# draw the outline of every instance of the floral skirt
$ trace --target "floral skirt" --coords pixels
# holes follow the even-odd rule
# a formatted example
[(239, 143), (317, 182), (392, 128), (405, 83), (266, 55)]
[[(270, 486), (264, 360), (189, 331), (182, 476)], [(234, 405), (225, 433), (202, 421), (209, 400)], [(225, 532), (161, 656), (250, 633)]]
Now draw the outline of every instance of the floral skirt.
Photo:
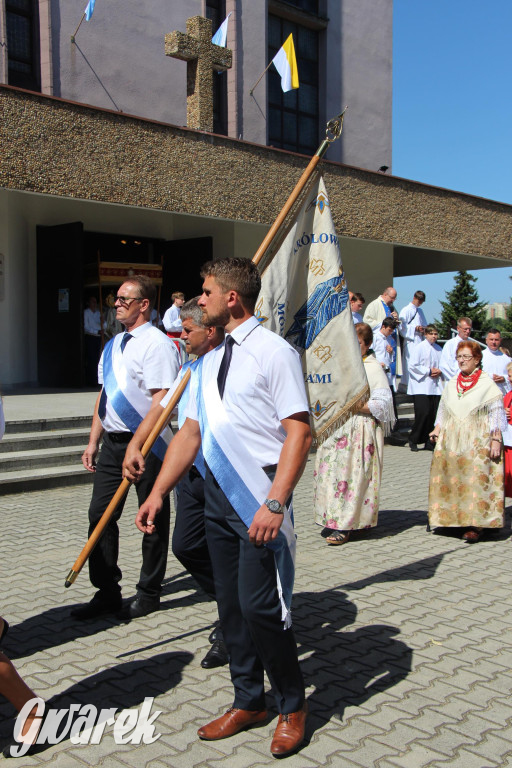
[(442, 429), (433, 456), (431, 468), (429, 492), (429, 524), (433, 527), (464, 527), (501, 528), (504, 524), (504, 482), (503, 459), (491, 460), (489, 454), (490, 437), (488, 433), (481, 437), (473, 437), (463, 454), (443, 448), (444, 436)]
[(317, 450), (314, 475), (315, 495), (314, 500), (315, 522), (325, 527), (340, 530), (355, 530), (377, 526), (379, 493), (382, 471), (382, 460), (384, 439), (383, 430), (372, 416), (354, 415), (333, 435), (324, 442)]

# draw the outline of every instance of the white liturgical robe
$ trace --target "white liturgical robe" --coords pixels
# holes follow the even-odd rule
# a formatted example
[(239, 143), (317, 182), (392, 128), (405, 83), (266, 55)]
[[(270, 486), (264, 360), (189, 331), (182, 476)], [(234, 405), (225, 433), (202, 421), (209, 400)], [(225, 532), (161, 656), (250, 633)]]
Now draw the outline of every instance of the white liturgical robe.
[(459, 372), (459, 367), (456, 358), (456, 350), (458, 345), (463, 339), (458, 335), (457, 335), (446, 342), (442, 350), (440, 365), (443, 374), (444, 382), (449, 381), (453, 376)]
[(495, 351), (491, 351), (488, 347), (483, 351), (482, 366), (483, 370), (488, 374), (491, 379), (494, 375), (503, 376), (505, 380), (504, 382), (495, 382), (504, 396), (511, 388), (511, 387), (508, 377), (508, 373), (506, 368), (508, 364), (512, 362), (512, 358), (506, 355), (499, 350)]
[(411, 302), (400, 311), (399, 317), (401, 324), (399, 327), (400, 333), (404, 340), (402, 360), (402, 376), (401, 385), (407, 384), (408, 380), (408, 367), (410, 357), (415, 346), (424, 340), (424, 335), (416, 331), (417, 326), (425, 327), (428, 324), (426, 318), (421, 308)]
[(440, 368), (441, 348), (439, 345), (430, 343), (427, 339), (414, 346), (409, 362), (409, 378), (407, 394), (412, 395), (441, 395), (444, 384), (442, 375), (433, 379), (430, 375), (431, 368)]

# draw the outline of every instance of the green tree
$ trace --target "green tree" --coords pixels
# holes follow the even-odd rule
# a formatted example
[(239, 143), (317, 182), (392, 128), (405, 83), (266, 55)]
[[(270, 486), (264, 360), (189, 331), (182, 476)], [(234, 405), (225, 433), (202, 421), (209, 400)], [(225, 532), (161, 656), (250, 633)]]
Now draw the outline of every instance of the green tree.
[(484, 302), (480, 302), (477, 290), (474, 286), (478, 279), (464, 270), (460, 270), (454, 278), (455, 285), (451, 291), (446, 291), (446, 301), (441, 301), (442, 311), (440, 320), (434, 321), (439, 331), (440, 338), (451, 338), (451, 328), (456, 328), (458, 318), (462, 316), (468, 317), (472, 320), (473, 328), (472, 337), (477, 338), (483, 335), (490, 324), (485, 315)]
[[(512, 297), (510, 303), (508, 306), (506, 312), (506, 321), (505, 319), (504, 324), (500, 329), (502, 333), (504, 333), (509, 339), (512, 335)], [(512, 279), (510, 276), (509, 279)]]

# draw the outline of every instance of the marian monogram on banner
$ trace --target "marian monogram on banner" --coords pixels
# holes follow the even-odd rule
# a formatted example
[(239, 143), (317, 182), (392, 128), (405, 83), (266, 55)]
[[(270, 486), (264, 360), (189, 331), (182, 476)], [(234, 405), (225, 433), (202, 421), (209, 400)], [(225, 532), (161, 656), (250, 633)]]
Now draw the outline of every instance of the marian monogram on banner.
[(278, 333), (290, 342), (301, 355), (315, 440), (321, 442), (352, 414), (367, 397), (368, 387), (348, 300), (348, 289), (341, 261), (338, 239), (333, 224), (329, 201), (323, 179), (319, 178), (306, 198), (298, 215), (279, 251), (262, 274), (262, 286), (256, 309), (256, 317), (268, 328)]

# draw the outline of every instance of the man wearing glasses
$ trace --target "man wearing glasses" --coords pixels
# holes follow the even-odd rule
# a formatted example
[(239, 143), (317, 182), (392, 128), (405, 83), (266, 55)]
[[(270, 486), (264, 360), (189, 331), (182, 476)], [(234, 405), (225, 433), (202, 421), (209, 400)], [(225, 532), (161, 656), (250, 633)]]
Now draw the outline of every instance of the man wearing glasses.
[(467, 341), (470, 336), (472, 328), (472, 320), (467, 317), (460, 317), (457, 322), (457, 335), (445, 343), (441, 356), (439, 366), (442, 372), (444, 381), (448, 381), (459, 372), (459, 368), (457, 364), (456, 355), (457, 346), (462, 341)]
[[(84, 467), (95, 475), (89, 513), (90, 535), (115, 493), (122, 480), (122, 466), (126, 448), (138, 426), (153, 405), (157, 405), (175, 380), (179, 370), (179, 362), (176, 346), (149, 321), (157, 290), (146, 276), (133, 276), (120, 287), (115, 301), (116, 318), (125, 328), (125, 332), (117, 334), (104, 348), (98, 368), (98, 382), (103, 385), (95, 407), (88, 445), (82, 456)], [(124, 505), (122, 501), (88, 560), (91, 583), (98, 590), (91, 601), (73, 610), (70, 615), (81, 620), (92, 619), (100, 615), (119, 611), (122, 606), (120, 581), (122, 574), (117, 564), (119, 535), (117, 523)], [(168, 497), (164, 503), (163, 514), (158, 516), (156, 535), (144, 536), (142, 546), (142, 563), (136, 597), (124, 607), (121, 616), (128, 619), (140, 617), (158, 609), (162, 582), (165, 572), (168, 548), (170, 508)], [(151, 454), (147, 457), (145, 471), (136, 487), (139, 505), (148, 497), (159, 472), (171, 434), (167, 428), (157, 440)], [(100, 440), (104, 438), (97, 462)]]

